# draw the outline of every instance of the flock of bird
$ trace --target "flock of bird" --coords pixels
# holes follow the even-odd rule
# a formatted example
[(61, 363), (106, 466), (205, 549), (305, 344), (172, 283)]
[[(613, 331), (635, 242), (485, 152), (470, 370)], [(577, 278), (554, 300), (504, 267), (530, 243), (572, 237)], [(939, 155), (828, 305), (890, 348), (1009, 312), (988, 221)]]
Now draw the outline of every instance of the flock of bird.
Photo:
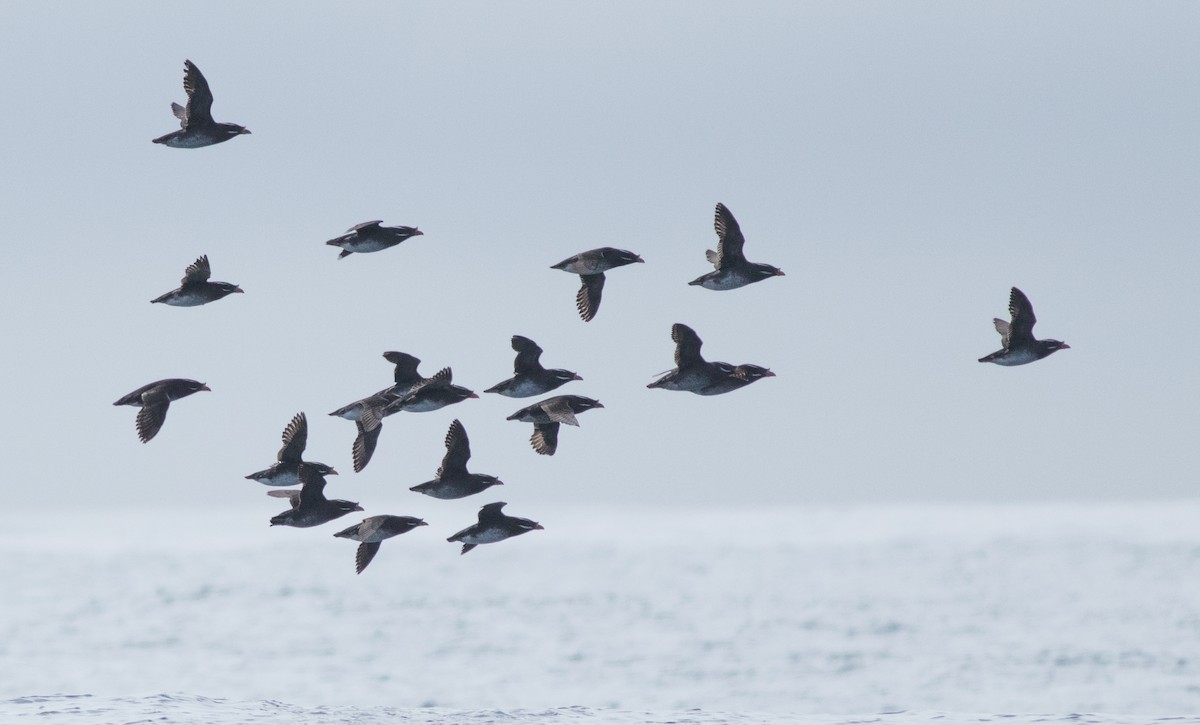
[[(382, 354), (394, 367), (393, 384), (329, 413), (354, 422), (358, 431), (352, 447), (353, 470), (360, 473), (370, 462), (381, 434), (383, 418), (398, 412), (429, 412), (479, 396), (475, 392), (453, 383), (449, 366), (426, 378), (417, 371), (421, 360), (405, 352), (391, 351)], [(363, 508), (356, 502), (325, 497), (326, 476), (338, 474), (331, 465), (303, 459), (308, 433), (307, 416), (301, 411), (285, 427), (274, 464), (245, 478), (276, 488), (267, 495), (288, 499), (290, 508), (271, 518), (270, 524), (305, 528), (321, 525)], [(707, 360), (701, 355), (702, 340), (692, 328), (678, 322), (671, 328), (675, 366), (646, 387), (708, 396), (729, 393), (773, 374), (767, 367)], [(181, 129), (152, 140), (171, 148), (198, 148), (221, 143), (251, 131), (237, 124), (215, 122), (211, 114), (213, 99), (208, 83), (194, 63), (186, 60), (184, 78), (187, 105), (170, 104)], [(734, 216), (724, 204), (716, 204), (714, 224), (719, 245), (705, 254), (714, 269), (688, 284), (725, 292), (784, 274), (777, 266), (747, 261), (743, 251), (745, 239)], [(432, 480), (412, 487), (412, 491), (439, 499), (456, 499), (474, 495), (503, 483), (497, 476), (469, 472), (470, 446), (465, 426), (455, 418), (445, 436), (445, 457)], [(1014, 286), (1009, 297), (1010, 320), (993, 320), (1002, 340), (1001, 349), (978, 360), (1005, 366), (1028, 364), (1070, 346), (1058, 340), (1036, 340), (1032, 331), (1036, 320), (1029, 299)], [(511, 341), (514, 352), (513, 376), (483, 391), (517, 399), (543, 395), (582, 377), (570, 370), (545, 368), (541, 363), (542, 348), (529, 338), (514, 334)], [(598, 312), (608, 271), (645, 260), (628, 250), (605, 247), (581, 252), (550, 267), (581, 277), (575, 304), (583, 321), (591, 321)], [(540, 455), (555, 455), (561, 425), (578, 426), (577, 415), (603, 406), (598, 400), (578, 395), (555, 395), (518, 410), (506, 419), (534, 425), (530, 445)], [(142, 443), (153, 439), (163, 426), (171, 402), (211, 388), (191, 379), (171, 378), (147, 384), (118, 399), (114, 404), (138, 407), (136, 430)], [(448, 537), (447, 541), (462, 544), (461, 553), (544, 527), (535, 521), (503, 514), (504, 501), (481, 506), (477, 522)], [(238, 285), (212, 280), (208, 256), (201, 256), (186, 268), (180, 286), (150, 301), (172, 306), (191, 307), (207, 304), (243, 291)], [(427, 524), (421, 518), (376, 514), (333, 535), (359, 542), (355, 571), (360, 574), (377, 554), (382, 541)], [(339, 260), (353, 253), (380, 252), (424, 233), (412, 226), (386, 227), (378, 220), (358, 224), (326, 244), (340, 248)]]

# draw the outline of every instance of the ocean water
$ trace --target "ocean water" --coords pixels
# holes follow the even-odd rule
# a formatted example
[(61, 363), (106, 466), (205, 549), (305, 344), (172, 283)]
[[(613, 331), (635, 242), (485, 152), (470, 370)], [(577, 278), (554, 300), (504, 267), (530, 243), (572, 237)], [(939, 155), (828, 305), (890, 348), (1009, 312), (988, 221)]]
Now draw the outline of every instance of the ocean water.
[(1200, 722), (1200, 502), (1119, 505), (923, 506), (630, 511), (590, 508), (514, 511), (540, 520), (547, 528), (460, 556), (440, 521), (387, 542), (364, 575), (354, 575), (354, 543), (331, 537), (341, 521), (313, 530), (269, 529), (260, 510), (135, 511), (0, 516), (0, 720), (52, 722), (678, 722), (903, 723), (918, 722)]

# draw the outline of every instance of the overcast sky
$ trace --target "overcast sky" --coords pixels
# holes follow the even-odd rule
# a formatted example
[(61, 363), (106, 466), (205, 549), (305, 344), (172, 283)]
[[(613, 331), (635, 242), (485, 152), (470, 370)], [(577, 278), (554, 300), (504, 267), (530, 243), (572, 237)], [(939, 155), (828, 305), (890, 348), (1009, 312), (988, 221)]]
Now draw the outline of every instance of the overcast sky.
[[(4, 494), (9, 508), (210, 502), (260, 509), (264, 520), (281, 507), (243, 476), (271, 464), (287, 420), (305, 410), (311, 427), (306, 457), (336, 466), (328, 493), (361, 501), (369, 513), (423, 514), (448, 506), (468, 521), (477, 505), (504, 498), (515, 515), (536, 515), (537, 503), (702, 504), (1186, 497), (1196, 492), (1200, 139), (1200, 6), (1189, 3), (473, 3), (217, 4), (0, 3), (0, 202), (6, 239), (2, 273)], [(416, 354), (426, 376), (445, 366), (482, 397), (438, 412), (390, 416), (370, 467), (352, 474), (353, 424), (325, 414), (391, 382), (385, 349)], [(546, 365), (576, 370), (585, 380), (560, 389), (604, 402), (562, 433), (556, 457), (536, 456), (527, 443), (532, 426), (504, 420), (526, 402), (481, 392), (511, 374), (513, 333), (539, 342)], [(718, 398), (644, 388), (672, 364), (673, 322), (694, 327), (709, 359), (764, 364), (779, 375)], [(197, 63), (215, 93), (214, 118), (247, 126), (254, 134), (199, 151), (164, 148), (149, 141), (178, 127), (168, 104), (183, 101), (183, 59)], [(705, 272), (718, 200), (741, 221), (749, 259), (779, 265), (788, 275), (725, 293), (686, 285)], [(1010, 285), (1026, 291), (1040, 319), (1035, 334), (1067, 341), (1072, 348), (1018, 369), (976, 363), (1000, 345), (990, 320), (1005, 315)], [(506, 487), (459, 502), (439, 502), (406, 491), (438, 469), (447, 425), (460, 417), (472, 441), (471, 470), (500, 476)], [(579, 279), (548, 267), (571, 254), (602, 245), (634, 250), (647, 262), (611, 272), (597, 319), (584, 324), (573, 307)], [(165, 377), (197, 378), (213, 390), (173, 403), (161, 434), (144, 446), (134, 432), (135, 410), (110, 404), (137, 386)], [(151, 305), (199, 254), (209, 254), (215, 279), (241, 284), (246, 292), (197, 309)], [(420, 227), (426, 234), (385, 252), (340, 259), (323, 241), (369, 219)]]

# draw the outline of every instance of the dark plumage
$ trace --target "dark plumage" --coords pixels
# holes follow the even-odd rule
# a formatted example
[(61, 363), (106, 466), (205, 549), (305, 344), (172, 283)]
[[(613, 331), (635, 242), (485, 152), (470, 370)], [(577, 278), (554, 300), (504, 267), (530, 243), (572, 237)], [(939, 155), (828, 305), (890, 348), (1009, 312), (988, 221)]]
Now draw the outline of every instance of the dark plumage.
[(512, 348), (517, 352), (514, 361), (514, 376), (485, 390), (484, 393), (498, 393), (507, 397), (520, 398), (529, 397), (546, 393), (574, 380), (583, 380), (576, 373), (562, 369), (545, 369), (539, 361), (543, 350), (531, 339), (515, 334), (511, 339)]
[(401, 411), (416, 412), (429, 412), (471, 398), (478, 398), (477, 394), (463, 387), (452, 384), (452, 370), (447, 366), (433, 376), (411, 385), (405, 394), (388, 393), (382, 396), (377, 395), (363, 401), (356, 420), (358, 432), (352, 448), (354, 471), (359, 472), (369, 463), (381, 432), (383, 418)]
[(389, 351), (383, 353), (383, 357), (394, 365), (394, 384), (371, 395), (335, 410), (329, 415), (357, 421), (364, 409), (376, 409), (381, 411), (389, 403), (404, 396), (416, 385), (425, 380), (417, 371), (420, 363), (418, 358), (403, 352)]
[(197, 306), (218, 300), (230, 294), (244, 292), (239, 286), (228, 282), (210, 281), (211, 269), (207, 255), (202, 255), (187, 267), (181, 282), (181, 286), (154, 299), (150, 302), (183, 307)]
[(140, 408), (136, 420), (136, 426), (139, 439), (144, 443), (154, 438), (164, 423), (170, 402), (201, 391), (210, 391), (207, 385), (188, 379), (164, 379), (143, 386), (122, 397), (112, 404), (116, 406), (128, 405)]
[(607, 247), (603, 247), (579, 253), (550, 267), (581, 276), (582, 285), (576, 296), (576, 306), (583, 321), (591, 321), (598, 311), (605, 281), (604, 271), (629, 264), (645, 262), (640, 256), (630, 251)]
[(365, 518), (361, 523), (354, 525), (334, 534), (334, 536), (361, 542), (356, 551), (356, 573), (361, 574), (375, 556), (383, 540), (406, 533), (418, 527), (428, 525), (424, 520), (410, 516), (379, 515)]
[(754, 364), (744, 364), (733, 367), (731, 371), (714, 382), (694, 392), (708, 396), (722, 394), (736, 390), (766, 377), (774, 377), (775, 373), (768, 369)]
[(464, 427), (459, 420), (455, 419), (450, 426), (445, 439), (446, 452), (434, 480), (411, 487), (410, 490), (441, 499), (458, 499), (478, 493), (494, 485), (502, 485), (502, 481), (492, 475), (469, 473), (466, 465), (471, 456), (468, 437)]
[(220, 143), (239, 135), (252, 133), (247, 129), (237, 124), (214, 122), (211, 113), (213, 97), (206, 80), (197, 67), (189, 60), (185, 60), (184, 88), (188, 98), (186, 107), (171, 103), (173, 114), (179, 119), (181, 129), (152, 140), (153, 142), (174, 148), (197, 148)]
[(300, 476), (302, 487), (298, 490), (273, 490), (268, 492), (269, 496), (288, 498), (291, 508), (271, 518), (269, 524), (306, 528), (320, 525), (352, 512), (364, 510), (358, 503), (338, 499), (328, 500), (323, 493), (326, 483), (323, 475), (311, 467), (301, 467)]
[(980, 363), (989, 362), (1004, 366), (1015, 366), (1030, 363), (1048, 356), (1058, 350), (1071, 348), (1065, 342), (1051, 339), (1038, 340), (1034, 338), (1032, 330), (1037, 321), (1032, 306), (1025, 294), (1013, 286), (1010, 293), (1009, 310), (1012, 322), (1008, 322), (994, 317), (994, 325), (1002, 340), (1002, 349), (979, 359)]
[(483, 506), (478, 513), (478, 522), (458, 532), (446, 540), (450, 542), (462, 542), (463, 546), (460, 554), (464, 554), (481, 544), (493, 543), (534, 530), (544, 529), (539, 523), (528, 519), (506, 516), (501, 509), (507, 504), (501, 501)]
[(277, 462), (268, 468), (244, 477), (269, 486), (292, 486), (302, 482), (302, 472), (308, 469), (319, 475), (337, 475), (337, 471), (323, 463), (302, 461), (302, 455), (306, 447), (308, 430), (306, 415), (302, 412), (296, 415), (285, 428), (282, 434), (282, 446), (277, 454)]
[(718, 202), (715, 213), (715, 228), (719, 238), (718, 251), (707, 250), (706, 254), (708, 261), (714, 265), (715, 271), (705, 274), (689, 283), (713, 290), (731, 290), (775, 276), (784, 276), (784, 272), (777, 267), (767, 264), (749, 262), (743, 254), (744, 237), (736, 220), (724, 204)]
[(449, 366), (438, 371), (434, 376), (425, 379), (413, 386), (407, 394), (394, 400), (386, 405), (383, 410), (383, 417), (400, 411), (415, 412), (427, 412), (437, 410), (452, 404), (459, 403), (470, 398), (478, 398), (477, 394), (467, 388), (452, 384), (452, 371)]
[(676, 344), (675, 357), (676, 367), (664, 374), (657, 380), (647, 385), (648, 388), (658, 388), (675, 391), (685, 391), (703, 395), (716, 395), (732, 391), (749, 384), (761, 378), (775, 376), (770, 370), (757, 365), (747, 364), (736, 366), (729, 363), (717, 361), (706, 361), (701, 354), (702, 340), (691, 328), (681, 323), (672, 325), (671, 337)]
[(561, 395), (549, 398), (521, 409), (506, 418), (507, 420), (534, 423), (534, 432), (530, 439), (531, 445), (537, 453), (544, 455), (555, 455), (560, 424), (579, 426), (576, 415), (591, 409), (605, 407), (597, 400), (575, 395)]
[(382, 251), (397, 245), (412, 237), (423, 235), (423, 232), (415, 227), (401, 226), (383, 228), (381, 219), (355, 225), (345, 234), (325, 243), (343, 249), (337, 259), (343, 258), (353, 253), (366, 253)]
[(648, 388), (659, 388), (667, 390), (697, 392), (706, 387), (715, 383), (731, 371), (733, 366), (726, 363), (706, 361), (701, 354), (702, 341), (693, 329), (681, 323), (672, 325), (671, 336), (676, 345), (674, 357), (676, 367), (655, 381), (647, 385)]

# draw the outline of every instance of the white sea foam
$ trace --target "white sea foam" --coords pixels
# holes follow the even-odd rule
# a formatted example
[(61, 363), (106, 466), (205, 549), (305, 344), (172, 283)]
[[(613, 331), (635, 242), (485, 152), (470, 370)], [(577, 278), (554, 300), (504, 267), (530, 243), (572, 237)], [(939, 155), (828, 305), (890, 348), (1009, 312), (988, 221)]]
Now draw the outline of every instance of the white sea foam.
[(547, 528), (465, 554), (443, 539), (469, 521), (427, 517), (431, 525), (386, 542), (364, 575), (354, 575), (354, 543), (332, 538), (336, 525), (306, 531), (269, 529), (262, 511), (133, 512), (0, 517), (0, 627), (0, 721), (51, 711), (62, 722), (133, 721), (163, 716), (172, 722), (786, 722), (801, 723), (967, 721), (1140, 723), (1200, 709), (1200, 503), (1182, 504), (898, 507), (625, 513), (617, 510), (514, 511), (541, 521)]

